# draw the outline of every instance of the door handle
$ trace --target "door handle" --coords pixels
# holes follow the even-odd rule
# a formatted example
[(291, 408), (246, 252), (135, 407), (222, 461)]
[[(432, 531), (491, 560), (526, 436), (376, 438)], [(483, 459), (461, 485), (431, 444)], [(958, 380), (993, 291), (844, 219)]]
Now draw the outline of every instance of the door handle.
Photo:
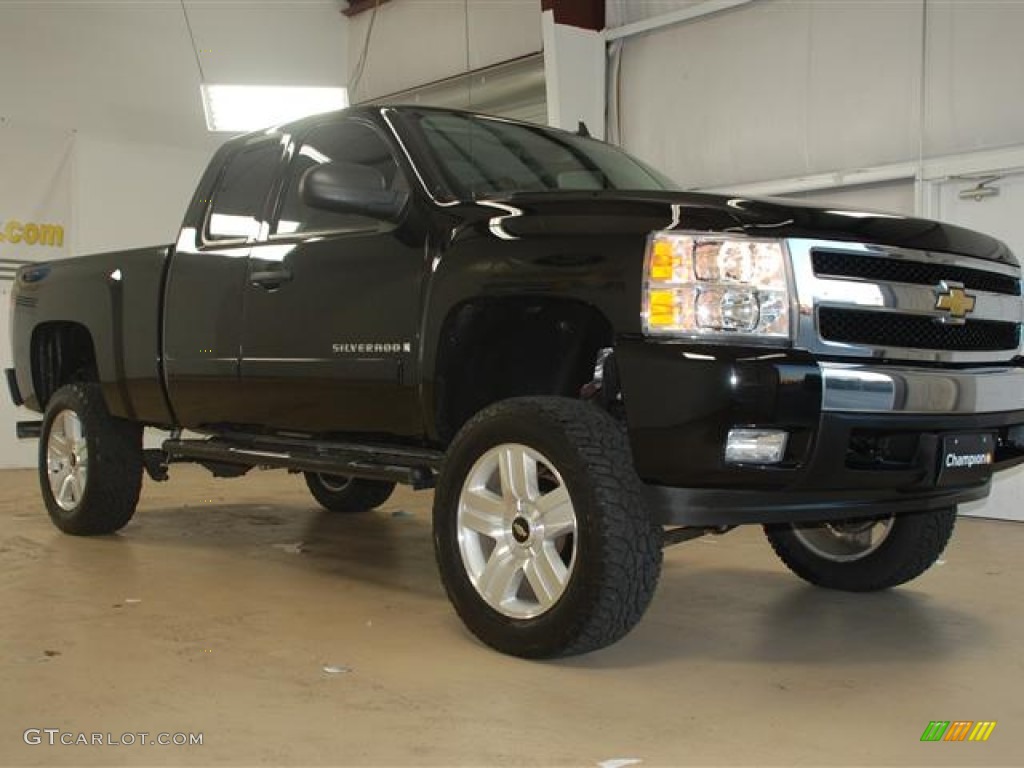
[(276, 270), (258, 271), (251, 272), (249, 277), (250, 283), (254, 286), (263, 288), (267, 290), (274, 290), (291, 281), (293, 276), (290, 270), (286, 269), (274, 269)]

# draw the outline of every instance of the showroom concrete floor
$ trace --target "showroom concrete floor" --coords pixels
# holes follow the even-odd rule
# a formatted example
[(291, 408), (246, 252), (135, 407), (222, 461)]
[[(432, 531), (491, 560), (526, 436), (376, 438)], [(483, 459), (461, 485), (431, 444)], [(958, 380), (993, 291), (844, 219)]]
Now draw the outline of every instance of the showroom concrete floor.
[[(189, 764), (216, 765), (594, 765), (618, 759), (642, 761), (641, 765), (767, 764), (1020, 765), (1024, 759), (1020, 587), (1024, 525), (964, 519), (943, 563), (908, 588), (867, 596), (830, 593), (806, 586), (783, 570), (756, 528), (669, 548), (659, 594), (642, 625), (614, 648), (570, 661), (529, 663), (491, 653), (464, 632), (444, 598), (433, 563), (429, 529), (430, 494), (401, 491), (375, 514), (344, 518), (317, 511), (299, 478), (279, 472), (217, 482), (197, 468), (181, 467), (167, 485), (146, 484), (139, 515), (120, 535), (90, 540), (62, 536), (45, 519), (32, 471), (0, 472), (0, 765)], [(202, 732), (203, 746), (26, 746), (23, 731), (53, 727), (68, 733)], [(998, 720), (988, 743), (920, 743), (929, 720)]]

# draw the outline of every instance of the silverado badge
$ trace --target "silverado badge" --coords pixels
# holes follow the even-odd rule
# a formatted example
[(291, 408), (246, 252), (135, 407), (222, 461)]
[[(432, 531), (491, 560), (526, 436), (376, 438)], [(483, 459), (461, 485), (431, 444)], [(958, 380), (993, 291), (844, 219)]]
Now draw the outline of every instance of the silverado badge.
[(334, 343), (332, 347), (334, 354), (348, 354), (363, 355), (384, 354), (411, 353), (411, 342), (382, 342), (346, 343)]
[(950, 281), (942, 281), (936, 288), (937, 295), (935, 305), (935, 309), (948, 311), (948, 317), (942, 318), (942, 322), (953, 323), (964, 323), (967, 315), (975, 309), (976, 297), (966, 292), (961, 284)]

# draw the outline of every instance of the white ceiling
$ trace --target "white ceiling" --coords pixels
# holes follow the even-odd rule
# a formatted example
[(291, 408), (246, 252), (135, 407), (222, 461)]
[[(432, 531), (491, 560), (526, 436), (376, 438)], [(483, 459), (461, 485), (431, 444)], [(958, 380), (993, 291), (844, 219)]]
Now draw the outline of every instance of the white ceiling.
[[(41, 125), (102, 135), (110, 138), (194, 147), (214, 146), (225, 137), (207, 134), (199, 96), (199, 73), (179, 0), (48, 2), (6, 1), (0, 4), (0, 116), (7, 125)], [(347, 22), (337, 0), (276, 1), (272, 0), (189, 0), (186, 4), (207, 81), (258, 84), (346, 85)]]

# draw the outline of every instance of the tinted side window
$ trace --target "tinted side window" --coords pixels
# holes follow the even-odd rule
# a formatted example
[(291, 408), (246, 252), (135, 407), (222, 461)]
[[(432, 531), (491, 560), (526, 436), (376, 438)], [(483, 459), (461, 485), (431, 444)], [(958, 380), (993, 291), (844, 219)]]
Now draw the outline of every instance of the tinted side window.
[(341, 161), (371, 166), (383, 175), (388, 189), (407, 190), (407, 184), (387, 143), (374, 129), (362, 123), (348, 121), (319, 127), (312, 130), (293, 159), (281, 212), (275, 233), (283, 235), (299, 232), (306, 232), (367, 229), (376, 227), (379, 222), (366, 217), (311, 208), (305, 205), (299, 197), (299, 182), (306, 171), (318, 164), (335, 161)]
[(275, 141), (241, 151), (231, 160), (215, 193), (207, 227), (207, 238), (212, 239), (224, 239), (255, 238), (259, 230), (259, 217), (276, 171), (281, 152), (281, 145)]

